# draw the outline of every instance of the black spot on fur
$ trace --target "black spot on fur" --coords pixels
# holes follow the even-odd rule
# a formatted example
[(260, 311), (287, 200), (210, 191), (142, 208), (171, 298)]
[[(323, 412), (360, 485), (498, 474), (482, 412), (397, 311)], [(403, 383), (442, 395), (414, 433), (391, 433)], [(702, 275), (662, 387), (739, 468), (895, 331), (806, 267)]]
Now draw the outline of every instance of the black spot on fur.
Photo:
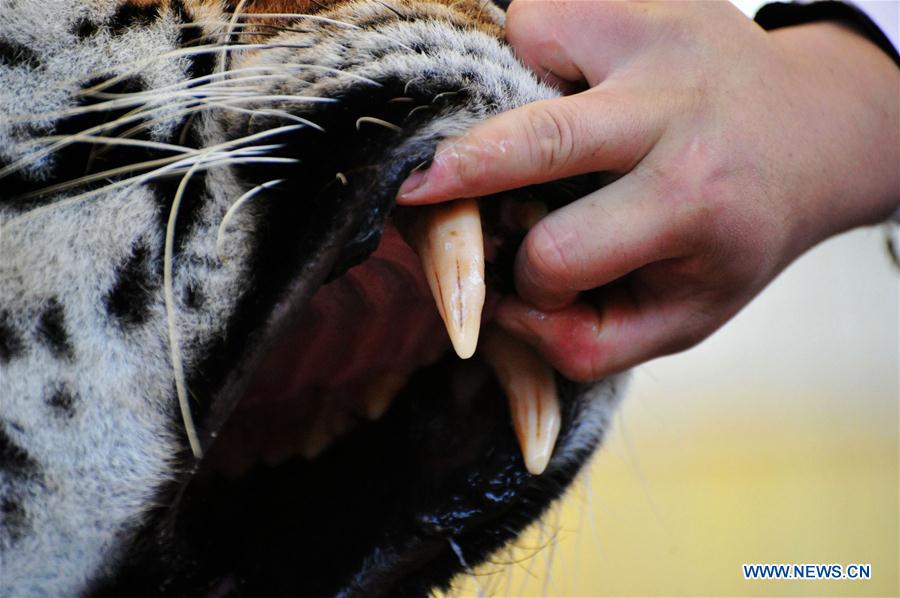
[(19, 446), (9, 437), (3, 424), (0, 424), (0, 469), (10, 475), (18, 477), (30, 477), (36, 475), (39, 470), (37, 463)]
[(137, 28), (146, 27), (152, 24), (159, 16), (159, 8), (156, 4), (140, 5), (129, 3), (125, 3), (120, 6), (113, 17), (109, 25), (112, 32), (117, 35), (121, 35), (132, 29)]
[[(178, 39), (177, 46), (182, 47), (194, 47), (205, 43), (203, 30), (199, 25), (191, 24), (195, 20), (188, 12), (182, 0), (173, 0), (170, 4), (170, 8), (174, 14), (176, 21), (185, 25), (178, 28)], [(189, 77), (193, 79), (211, 74), (215, 66), (216, 56), (213, 52), (187, 56), (190, 61), (188, 72)]]
[(205, 305), (206, 298), (201, 289), (193, 282), (188, 284), (185, 293), (185, 303), (187, 307), (193, 310), (201, 309)]
[(16, 542), (22, 538), (27, 528), (27, 516), (24, 508), (20, 501), (12, 497), (7, 496), (0, 500), (0, 542), (5, 538), (6, 543), (10, 545)]
[(6, 363), (21, 354), (24, 349), (24, 345), (21, 338), (18, 335), (13, 327), (9, 313), (5, 311), (0, 311), (0, 363)]
[(65, 321), (65, 313), (61, 304), (55, 299), (51, 299), (41, 315), (38, 324), (37, 330), (38, 340), (52, 352), (58, 358), (71, 360), (74, 356), (74, 350), (70, 340)]
[(45, 403), (49, 406), (59, 415), (67, 419), (72, 418), (75, 414), (75, 405), (77, 401), (77, 396), (66, 384), (60, 384), (51, 390), (51, 391), (45, 398)]
[(105, 301), (107, 311), (109, 315), (117, 320), (126, 328), (136, 326), (145, 322), (149, 314), (155, 283), (150, 262), (151, 252), (145, 244), (139, 244), (128, 258), (117, 270), (115, 276), (116, 282), (106, 296)]
[(98, 30), (97, 24), (86, 18), (82, 18), (75, 23), (72, 29), (72, 33), (81, 40), (83, 40), (95, 34)]
[(11, 40), (0, 39), (0, 63), (4, 63), (13, 66), (27, 66), (34, 69), (40, 68), (42, 64), (37, 54), (31, 49), (23, 45)]

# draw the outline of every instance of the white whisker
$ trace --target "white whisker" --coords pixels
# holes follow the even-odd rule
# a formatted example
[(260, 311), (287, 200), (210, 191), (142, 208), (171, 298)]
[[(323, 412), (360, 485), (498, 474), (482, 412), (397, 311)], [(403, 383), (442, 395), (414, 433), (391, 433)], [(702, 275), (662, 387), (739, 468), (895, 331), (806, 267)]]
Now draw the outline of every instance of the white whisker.
[(187, 154), (162, 158), (132, 165), (120, 167), (106, 171), (89, 175), (54, 185), (25, 194), (20, 198), (27, 199), (41, 196), (79, 186), (88, 182), (121, 174), (150, 164), (154, 165), (159, 164), (177, 163), (181, 160), (188, 159), (199, 154), (229, 150), (247, 143), (253, 141), (303, 128), (303, 125), (286, 125), (231, 140), (199, 150), (192, 150)]
[(461, 92), (458, 91), (446, 91), (448, 92), (443, 92), (438, 94), (432, 99), (432, 103), (436, 102), (440, 99), (444, 97), (447, 97), (457, 95)]
[(251, 115), (250, 123), (252, 123), (255, 116), (263, 115), (266, 116), (275, 116), (299, 123), (322, 132), (326, 132), (324, 128), (310, 120), (297, 116), (285, 111), (273, 109), (251, 109), (236, 107), (214, 102), (210, 102), (210, 107), (218, 107), (232, 111)]
[(166, 151), (185, 152), (189, 152), (193, 149), (180, 145), (145, 140), (75, 134), (71, 135), (53, 135), (40, 137), (16, 144), (14, 147), (17, 149), (25, 148), (42, 144), (48, 141), (68, 140), (74, 143), (85, 143), (97, 145), (118, 146), (133, 146)]
[(187, 396), (186, 383), (180, 349), (180, 342), (176, 322), (175, 308), (172, 275), (175, 223), (182, 198), (188, 182), (202, 162), (198, 160), (186, 173), (180, 183), (174, 196), (167, 223), (164, 250), (164, 269), (163, 276), (164, 298), (167, 322), (171, 364), (175, 381), (177, 397), (189, 444), (194, 456), (198, 460), (202, 458), (203, 453), (195, 427)]
[[(144, 105), (147, 99), (165, 99), (169, 100), (183, 98), (190, 100), (199, 100), (204, 99), (204, 95), (193, 89), (175, 92), (163, 97), (150, 95), (124, 97), (86, 106), (80, 106), (57, 111), (38, 114), (27, 114), (8, 119), (7, 123), (26, 123), (41, 119), (65, 118), (97, 112), (105, 112)], [(252, 95), (259, 92), (254, 90), (232, 93), (224, 88), (216, 91), (226, 96), (233, 95)]]
[(275, 179), (259, 185), (248, 191), (238, 198), (226, 212), (219, 225), (216, 237), (216, 252), (221, 262), (225, 263), (224, 254), (224, 233), (234, 214), (238, 210), (247, 202), (261, 192), (285, 181), (285, 179)]
[[(234, 25), (237, 21), (246, 4), (247, 0), (239, 0), (239, 1), (225, 28), (222, 38), (223, 42), (227, 44), (229, 41), (233, 31)], [(228, 55), (227, 51), (223, 50), (220, 56), (218, 65), (216, 70), (222, 72), (226, 70)]]
[(361, 28), (357, 26), (343, 21), (317, 15), (313, 15), (294, 13), (255, 13), (239, 15), (239, 18), (260, 18), (283, 19), (303, 19), (328, 23), (356, 30)]
[[(284, 43), (278, 44), (258, 43), (256, 44), (211, 44), (195, 47), (179, 48), (139, 61), (132, 69), (111, 77), (89, 88), (82, 89), (78, 95), (89, 95), (94, 92), (103, 90), (142, 71), (147, 67), (160, 60), (171, 59), (215, 53), (221, 51), (231, 52), (236, 51), (275, 49), (282, 48), (309, 49), (309, 45), (301, 44), (288, 44)], [(82, 81), (98, 78), (109, 73), (109, 69), (99, 70), (84, 76), (60, 84), (67, 87), (78, 87)]]
[[(16, 224), (36, 218), (48, 211), (63, 208), (81, 203), (116, 189), (125, 188), (125, 192), (143, 183), (168, 176), (175, 176), (185, 173), (188, 169), (188, 164), (183, 164), (176, 168), (171, 164), (165, 167), (140, 176), (114, 182), (104, 187), (52, 202), (15, 216), (5, 221), (0, 223), (0, 234), (6, 228)], [(300, 163), (298, 159), (270, 157), (246, 157), (240, 156), (232, 157), (236, 154), (225, 154), (225, 157), (212, 161), (204, 162), (198, 170), (202, 171), (209, 170), (215, 167), (228, 166), (236, 164), (295, 164)]]
[(386, 128), (390, 129), (396, 132), (402, 132), (402, 127), (388, 121), (374, 117), (364, 116), (357, 119), (356, 124), (356, 129), (360, 131), (360, 125), (366, 122), (379, 125)]

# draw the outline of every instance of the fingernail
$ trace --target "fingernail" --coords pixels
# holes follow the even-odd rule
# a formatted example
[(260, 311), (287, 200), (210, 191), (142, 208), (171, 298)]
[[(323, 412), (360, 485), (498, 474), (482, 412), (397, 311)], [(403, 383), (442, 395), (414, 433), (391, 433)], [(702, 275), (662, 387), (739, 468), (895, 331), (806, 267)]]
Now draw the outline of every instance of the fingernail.
[(428, 172), (428, 169), (413, 171), (401, 185), (397, 196), (399, 200), (405, 200), (416, 199), (417, 191), (422, 190), (426, 181), (426, 176)]

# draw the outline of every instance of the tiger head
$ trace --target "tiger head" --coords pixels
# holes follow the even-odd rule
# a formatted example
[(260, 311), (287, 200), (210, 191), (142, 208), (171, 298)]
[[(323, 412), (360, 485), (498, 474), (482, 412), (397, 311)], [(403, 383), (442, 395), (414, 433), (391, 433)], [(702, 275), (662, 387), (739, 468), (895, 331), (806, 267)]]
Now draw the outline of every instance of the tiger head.
[[(482, 341), (470, 360), (457, 357), (444, 329), (457, 302), (435, 294), (443, 275), (419, 258), (436, 243), (428, 237), (453, 210), (395, 207), (396, 190), (411, 171), (429, 163), (440, 140), (457, 136), (492, 115), (558, 94), (523, 67), (503, 41), (503, 10), (484, 0), (233, 0), (17, 1), (0, 8), (0, 247), (0, 594), (393, 596), (425, 594), (479, 563), (516, 536), (562, 494), (600, 442), (622, 389), (620, 377), (583, 385), (566, 379), (491, 327), (492, 308), (500, 294), (512, 292), (511, 260), (536, 211), (552, 209), (585, 194), (595, 182), (584, 178), (504, 193), (464, 207), (484, 230)], [(537, 467), (521, 454), (542, 435), (546, 455)], [(526, 379), (543, 386), (538, 400), (521, 396), (514, 383)]]

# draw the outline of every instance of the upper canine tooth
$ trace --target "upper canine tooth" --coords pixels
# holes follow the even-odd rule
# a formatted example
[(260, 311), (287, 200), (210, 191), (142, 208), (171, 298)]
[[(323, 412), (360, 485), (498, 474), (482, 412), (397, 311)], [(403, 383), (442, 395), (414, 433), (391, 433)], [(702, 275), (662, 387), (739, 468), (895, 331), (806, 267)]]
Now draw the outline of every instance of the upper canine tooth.
[(426, 277), (456, 353), (463, 359), (471, 357), (477, 345), (485, 296), (484, 265), (484, 245), (479, 208), (476, 199), (460, 200), (416, 208), (407, 236), (410, 243), (420, 257)]
[(484, 332), (481, 354), (490, 365), (508, 398), (514, 428), (519, 441), (526, 467), (531, 474), (538, 475), (544, 472), (551, 457), (559, 433), (561, 417), (553, 370), (528, 346), (495, 327)]

